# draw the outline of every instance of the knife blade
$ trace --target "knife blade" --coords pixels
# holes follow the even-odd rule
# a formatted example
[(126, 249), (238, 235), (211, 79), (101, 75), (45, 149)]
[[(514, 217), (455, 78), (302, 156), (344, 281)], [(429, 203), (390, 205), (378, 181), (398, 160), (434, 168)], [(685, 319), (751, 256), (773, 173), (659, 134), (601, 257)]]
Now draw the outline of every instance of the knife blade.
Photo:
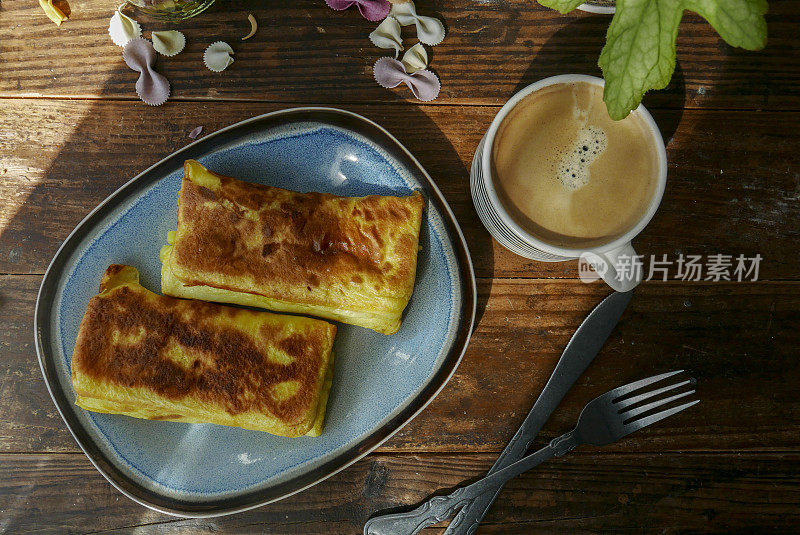
[[(598, 304), (583, 321), (571, 338), (545, 386), (521, 426), (507, 445), (490, 470), (489, 475), (521, 459), (527, 451), (541, 428), (572, 386), (583, 373), (596, 356), (619, 321), (632, 296), (632, 291), (613, 293)], [(488, 492), (474, 499), (461, 509), (445, 531), (445, 535), (474, 534), (481, 520), (502, 489), (500, 486), (495, 493)]]

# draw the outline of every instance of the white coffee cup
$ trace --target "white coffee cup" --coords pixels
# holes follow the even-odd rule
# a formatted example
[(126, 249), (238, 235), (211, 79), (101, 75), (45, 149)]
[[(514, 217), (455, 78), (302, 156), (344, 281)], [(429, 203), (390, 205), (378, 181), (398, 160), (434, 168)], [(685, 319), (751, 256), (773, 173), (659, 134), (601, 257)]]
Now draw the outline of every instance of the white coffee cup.
[(637, 223), (621, 236), (606, 244), (586, 249), (565, 248), (542, 241), (530, 233), (513, 219), (504, 207), (495, 189), (492, 173), (492, 149), (497, 131), (504, 118), (525, 97), (548, 86), (567, 83), (584, 82), (603, 87), (603, 79), (587, 75), (567, 74), (545, 78), (526, 87), (514, 95), (498, 112), (475, 153), (471, 173), (471, 184), (473, 200), (479, 217), (495, 239), (513, 252), (530, 259), (554, 262), (581, 259), (582, 263), (594, 266), (598, 274), (615, 290), (625, 292), (637, 286), (642, 281), (642, 268), (630, 241), (641, 232), (653, 217), (662, 199), (666, 184), (667, 170), (666, 150), (659, 129), (649, 112), (641, 105), (631, 113), (638, 114), (648, 126), (657, 158), (657, 181), (647, 209)]

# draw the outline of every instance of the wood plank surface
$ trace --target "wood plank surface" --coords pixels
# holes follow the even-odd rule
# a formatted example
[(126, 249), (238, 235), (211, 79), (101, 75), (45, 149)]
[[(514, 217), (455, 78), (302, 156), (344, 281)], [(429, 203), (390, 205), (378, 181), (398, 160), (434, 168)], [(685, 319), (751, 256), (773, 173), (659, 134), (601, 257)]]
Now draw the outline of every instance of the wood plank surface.
[[(179, 26), (189, 39), (185, 52), (174, 58), (158, 57), (157, 67), (172, 83), (172, 101), (156, 109), (137, 101), (133, 89), (137, 74), (127, 68), (105, 30), (115, 4), (99, 0), (72, 0), (72, 18), (58, 29), (32, 0), (4, 0), (0, 10), (0, 408), (0, 533), (221, 533), (330, 534), (357, 533), (375, 511), (406, 505), (485, 473), (518, 426), (542, 388), (571, 335), (592, 307), (611, 291), (603, 283), (583, 284), (577, 278), (576, 262), (542, 264), (517, 257), (493, 241), (476, 216), (469, 192), (469, 170), (475, 147), (501, 105), (519, 88), (543, 77), (569, 72), (600, 75), (596, 63), (609, 18), (577, 12), (564, 17), (529, 0), (417, 0), (418, 12), (443, 18), (449, 37), (430, 50), (431, 68), (443, 82), (439, 100), (425, 104), (412, 100), (407, 88), (382, 89), (372, 79), (372, 64), (387, 53), (372, 46), (366, 36), (375, 27), (352, 10), (334, 13), (320, 0), (219, 0), (207, 14)], [(46, 391), (33, 345), (33, 309), (41, 276), (62, 240), (93, 207), (139, 172), (189, 142), (188, 133), (201, 124), (205, 135), (242, 119), (296, 105), (332, 105), (358, 112), (386, 127), (420, 160), (447, 197), (466, 235), (478, 277), (478, 319), (472, 341), (456, 374), (433, 403), (378, 451), (321, 484), (282, 501), (245, 513), (217, 519), (186, 520), (155, 513), (129, 500), (107, 483), (78, 449)], [(616, 385), (655, 373), (682, 367), (698, 379), (700, 405), (603, 449), (586, 447), (513, 480), (484, 520), (479, 534), (618, 532), (796, 533), (800, 524), (800, 361), (796, 358), (800, 340), (800, 152), (796, 136), (800, 121), (800, 12), (791, 0), (770, 1), (768, 48), (754, 53), (728, 47), (700, 17), (687, 13), (679, 30), (677, 70), (668, 88), (645, 97), (668, 145), (668, 188), (658, 214), (635, 243), (638, 253), (661, 256), (728, 254), (762, 255), (759, 282), (644, 282), (603, 350), (543, 429), (538, 445), (569, 429), (586, 401)], [(212, 74), (202, 66), (202, 50), (218, 38), (234, 46), (236, 62), (222, 74)], [(257, 36), (242, 43), (250, 12), (260, 21)], [(146, 32), (173, 26), (141, 19)], [(443, 533), (442, 525), (423, 533)]]
[[(796, 350), (800, 345), (800, 282), (746, 283), (705, 283), (655, 282), (642, 285), (606, 346), (542, 431), (541, 443), (570, 429), (585, 402), (615, 386), (657, 373), (684, 368), (699, 380), (698, 393), (703, 402), (697, 407), (605, 449), (623, 452), (656, 452), (717, 449), (738, 451), (794, 448), (800, 431), (800, 400), (795, 396), (800, 373)], [(381, 448), (385, 451), (423, 452), (500, 451), (522, 421), (552, 371), (569, 338), (591, 308), (610, 292), (602, 283), (587, 285), (575, 280), (496, 279), (479, 281), (480, 319), (467, 352), (453, 378), (429, 407)], [(0, 452), (80, 452), (66, 429), (43, 385), (33, 347), (32, 313), (39, 276), (1, 276), (0, 281), (0, 325), (0, 349), (5, 357), (0, 362), (0, 407)]]
[[(234, 2), (219, 1), (203, 16), (178, 26), (189, 37), (186, 50), (174, 58), (158, 58), (158, 69), (171, 81), (174, 99), (240, 99), (306, 103), (405, 100), (409, 95), (408, 89), (384, 90), (371, 79), (372, 64), (388, 52), (374, 47), (366, 37), (376, 24), (365, 21), (352, 10), (336, 14), (321, 1), (241, 0)], [(479, 2), (472, 0), (418, 0), (418, 13), (442, 17), (448, 29), (448, 37), (431, 51), (431, 68), (440, 76), (443, 88), (438, 103), (501, 104), (521, 87), (546, 76), (568, 72), (599, 74), (596, 63), (610, 19), (577, 11), (565, 17), (530, 0)], [(5, 0), (0, 11), (0, 25), (3, 29), (0, 56), (4, 76), (0, 77), (0, 96), (51, 96), (135, 98), (134, 83), (138, 75), (123, 64), (120, 49), (111, 42), (106, 31), (115, 3), (96, 0), (72, 2), (72, 18), (58, 28), (45, 17), (37, 3), (26, 0)], [(703, 19), (687, 14), (681, 26), (677, 49), (679, 66), (670, 89), (650, 96), (647, 102), (653, 106), (767, 109), (800, 108), (800, 44), (796, 37), (800, 13), (791, 0), (770, 1), (768, 48), (761, 52), (748, 52), (727, 46)], [(202, 66), (202, 52), (211, 42), (222, 39), (234, 45), (235, 63), (221, 75), (212, 74)], [(250, 29), (245, 17), (253, 12), (260, 22), (258, 34), (246, 42), (239, 41)], [(170, 27), (141, 18), (145, 31)]]
[[(285, 107), (278, 104), (246, 103), (171, 103), (156, 109), (137, 102), (6, 100), (0, 111), (0, 146), (11, 148), (0, 153), (0, 273), (42, 273), (63, 239), (92, 208), (132, 177), (175, 150), (189, 143), (188, 133), (199, 124), (207, 134), (240, 120)], [(698, 110), (662, 110), (655, 115), (668, 144), (669, 172), (667, 191), (658, 214), (636, 242), (639, 254), (668, 256), (673, 262), (679, 254), (762, 254), (761, 279), (800, 279), (800, 259), (796, 246), (800, 237), (800, 152), (795, 138), (785, 134), (796, 130), (800, 112), (729, 112)], [(518, 257), (494, 242), (477, 217), (469, 193), (469, 168), (475, 149), (496, 112), (496, 108), (464, 106), (349, 105), (349, 109), (381, 123), (416, 155), (447, 197), (465, 233), (478, 276), (519, 277), (576, 277), (576, 263), (540, 263)]]
[[(669, 533), (701, 531), (711, 533), (751, 532), (753, 525), (770, 525), (770, 533), (794, 533), (800, 520), (800, 510), (792, 506), (800, 501), (800, 455), (796, 452), (725, 455), (710, 453), (661, 454), (657, 453), (590, 453), (578, 451), (567, 457), (552, 460), (510, 482), (486, 517), (479, 534), (522, 534), (627, 531), (639, 533), (664, 533), (662, 526), (670, 526)], [(179, 519), (147, 510), (122, 495), (101, 477), (82, 454), (0, 455), (0, 468), (7, 481), (0, 490), (0, 510), (13, 512), (0, 523), (7, 532), (112, 533), (182, 534), (186, 533), (357, 534), (373, 512), (417, 503), (427, 496), (483, 474), (491, 465), (494, 456), (483, 454), (437, 455), (373, 455), (314, 487), (277, 503), (235, 515), (212, 519)], [(442, 526), (423, 531), (427, 535), (442, 533)]]

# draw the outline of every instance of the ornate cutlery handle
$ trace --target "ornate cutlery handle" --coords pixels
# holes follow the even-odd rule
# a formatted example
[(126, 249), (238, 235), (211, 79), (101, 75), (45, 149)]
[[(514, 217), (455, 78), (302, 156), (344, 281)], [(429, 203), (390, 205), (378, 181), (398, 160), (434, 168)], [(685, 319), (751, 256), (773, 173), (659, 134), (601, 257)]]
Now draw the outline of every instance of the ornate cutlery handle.
[[(633, 294), (614, 293), (602, 301), (587, 317), (579, 327), (569, 342), (544, 388), (520, 427), (498, 458), (488, 473), (490, 475), (521, 459), (546, 421), (571, 387), (583, 373), (598, 353), (617, 323)], [(479, 523), (501, 491), (503, 485), (499, 485), (493, 492), (487, 492), (468, 503), (458, 512), (446, 530), (444, 535), (473, 535)]]
[[(468, 501), (448, 527), (447, 531), (456, 531), (460, 530), (469, 535), (474, 535), (484, 515), (470, 518), (471, 525), (464, 528), (466, 520), (470, 517), (470, 508), (477, 506), (484, 506), (482, 499), (488, 497), (494, 497), (508, 480), (516, 476), (518, 473), (502, 479), (493, 478), (489, 476), (471, 485), (467, 488), (479, 486), (479, 495)], [(533, 458), (542, 457), (532, 466), (528, 466), (527, 470), (554, 456), (559, 457), (568, 453), (574, 449), (580, 444), (573, 430), (555, 438), (545, 447), (525, 459), (530, 459), (532, 464)]]
[(453, 514), (454, 510), (469, 500), (471, 496), (465, 496), (468, 487), (463, 487), (446, 496), (436, 496), (430, 499), (415, 509), (410, 511), (384, 515), (372, 518), (365, 524), (364, 535), (412, 535), (417, 533), (428, 526), (447, 519)]
[(412, 511), (383, 515), (372, 518), (365, 524), (364, 535), (413, 535), (430, 525), (451, 517), (455, 510), (483, 493), (496, 491), (497, 486), (555, 456), (560, 456), (574, 449), (578, 444), (573, 430), (554, 439), (549, 445), (506, 468), (464, 487), (459, 488), (448, 496), (435, 496)]
[[(505, 482), (499, 484), (494, 488), (468, 502), (456, 515), (447, 528), (445, 534), (454, 533), (464, 533), (468, 535), (474, 535), (485, 513), (499, 494)], [(531, 418), (530, 414), (497, 459), (493, 468), (489, 471), (490, 475), (498, 470), (507, 466), (520, 459), (531, 446), (540, 427), (538, 422), (532, 426), (526, 425)], [(472, 524), (465, 530), (459, 531), (467, 524)]]

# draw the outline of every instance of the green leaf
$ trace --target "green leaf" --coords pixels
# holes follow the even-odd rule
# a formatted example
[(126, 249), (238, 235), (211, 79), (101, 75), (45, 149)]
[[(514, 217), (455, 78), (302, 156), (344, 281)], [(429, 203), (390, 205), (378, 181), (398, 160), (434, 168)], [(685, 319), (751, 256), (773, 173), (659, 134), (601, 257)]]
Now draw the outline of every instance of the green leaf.
[(664, 88), (668, 84), (675, 67), (675, 44), (678, 28), (683, 12), (683, 0), (618, 0), (617, 9), (607, 32), (606, 43), (601, 53), (598, 63), (602, 70), (606, 82), (604, 97), (610, 116), (616, 120), (626, 117), (631, 110), (636, 108), (647, 90)]
[[(610, 116), (616, 120), (622, 119), (638, 106), (645, 92), (651, 89), (663, 89), (669, 82), (675, 67), (676, 55), (675, 50), (678, 27), (685, 9), (693, 10), (708, 20), (727, 43), (749, 49), (761, 49), (766, 43), (766, 23), (763, 16), (767, 9), (767, 0), (617, 0), (617, 9), (608, 30), (606, 42), (598, 62), (606, 82), (604, 97)], [(561, 0), (551, 0), (561, 4)]]
[[(674, 71), (676, 59), (676, 41), (678, 29), (684, 10), (694, 11), (707, 20), (728, 44), (756, 51), (766, 46), (767, 28), (764, 16), (768, 8), (767, 0), (617, 0), (615, 14), (607, 32), (606, 41), (598, 62), (605, 79), (604, 99), (610, 116), (617, 121), (624, 118), (639, 105), (645, 92), (651, 89), (662, 89), (667, 86)], [(562, 13), (568, 13), (581, 4), (583, 0), (539, 0), (540, 4), (557, 10)]]
[(558, 11), (563, 14), (569, 13), (579, 6), (585, 2), (585, 0), (538, 0), (539, 3), (544, 6)]
[(686, 0), (685, 8), (697, 13), (707, 20), (728, 44), (750, 50), (758, 50), (764, 48), (767, 38), (767, 28), (764, 16), (768, 9), (767, 0)]

